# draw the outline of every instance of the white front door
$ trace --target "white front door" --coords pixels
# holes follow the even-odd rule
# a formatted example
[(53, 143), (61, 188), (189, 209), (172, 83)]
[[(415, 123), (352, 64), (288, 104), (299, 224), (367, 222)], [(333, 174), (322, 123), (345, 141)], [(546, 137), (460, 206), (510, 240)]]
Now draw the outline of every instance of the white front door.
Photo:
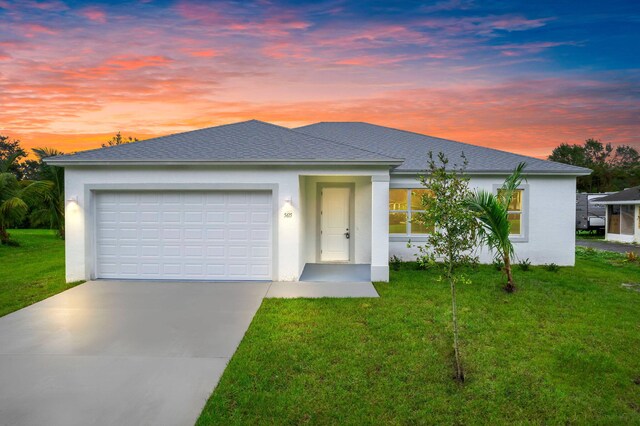
[(323, 188), (321, 195), (321, 261), (338, 262), (348, 262), (350, 259), (350, 200), (350, 188), (335, 187), (337, 188)]

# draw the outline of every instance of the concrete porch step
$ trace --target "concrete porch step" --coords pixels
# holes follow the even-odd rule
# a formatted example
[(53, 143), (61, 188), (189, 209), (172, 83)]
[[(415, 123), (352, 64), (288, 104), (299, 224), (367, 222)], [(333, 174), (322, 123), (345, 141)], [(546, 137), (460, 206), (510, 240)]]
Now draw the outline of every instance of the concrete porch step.
[(369, 298), (376, 298), (380, 296), (371, 282), (273, 282), (267, 292), (265, 298)]

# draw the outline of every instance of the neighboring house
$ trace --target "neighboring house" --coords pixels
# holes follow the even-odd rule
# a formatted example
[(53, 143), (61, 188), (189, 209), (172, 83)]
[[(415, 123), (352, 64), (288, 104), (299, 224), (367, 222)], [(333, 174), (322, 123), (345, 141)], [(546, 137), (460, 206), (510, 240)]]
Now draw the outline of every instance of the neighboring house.
[[(370, 265), (372, 280), (388, 281), (390, 254), (413, 261), (416, 250), (407, 247), (407, 241), (424, 242), (426, 230), (410, 219), (420, 208), (418, 174), (426, 168), (428, 152), (444, 152), (452, 163), (460, 161), (461, 152), (467, 157), (471, 185), (495, 192), (520, 161), (526, 161), (526, 181), (515, 196), (510, 217), (517, 256), (538, 264), (574, 265), (574, 227), (576, 176), (590, 174), (590, 170), (366, 123), (320, 123), (293, 129), (253, 120), (46, 159), (49, 164), (65, 167), (66, 201), (66, 277), (68, 281), (97, 278), (191, 280), (298, 280), (306, 263), (353, 263)], [(480, 256), (484, 262), (493, 260), (485, 250)]]
[(627, 243), (636, 242), (640, 242), (640, 186), (636, 186), (598, 199), (598, 203), (607, 206), (606, 213), (606, 224), (605, 239), (611, 241), (623, 242)]

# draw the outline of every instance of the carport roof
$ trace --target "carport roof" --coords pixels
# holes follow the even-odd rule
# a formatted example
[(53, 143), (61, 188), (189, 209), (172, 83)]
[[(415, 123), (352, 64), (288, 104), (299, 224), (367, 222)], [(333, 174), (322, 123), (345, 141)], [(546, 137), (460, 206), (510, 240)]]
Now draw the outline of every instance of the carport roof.
[(640, 204), (640, 185), (635, 187), (629, 188), (613, 194), (599, 198), (593, 202), (600, 204)]
[(356, 147), (337, 141), (333, 141), (276, 125), (256, 120), (213, 127), (165, 136), (132, 143), (79, 152), (74, 154), (46, 158), (47, 163), (61, 166), (89, 164), (174, 164), (222, 163), (259, 164), (289, 164), (304, 163), (327, 164), (341, 163), (350, 164), (373, 164), (398, 165), (403, 161), (390, 155), (381, 154), (364, 148)]

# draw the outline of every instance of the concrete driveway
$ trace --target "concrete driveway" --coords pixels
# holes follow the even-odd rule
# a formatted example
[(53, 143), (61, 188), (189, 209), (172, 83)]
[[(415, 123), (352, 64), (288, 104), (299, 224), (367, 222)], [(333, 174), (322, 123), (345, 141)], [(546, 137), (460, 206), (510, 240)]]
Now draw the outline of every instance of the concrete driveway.
[(190, 425), (194, 423), (243, 336), (271, 283), (195, 283), (94, 281), (86, 283), (19, 311), (0, 318), (0, 425)]
[(576, 245), (584, 247), (588, 247), (596, 249), (601, 250), (620, 253), (624, 254), (628, 252), (633, 252), (640, 255), (640, 247), (636, 245), (630, 244), (620, 243), (600, 240), (596, 240), (576, 239)]

